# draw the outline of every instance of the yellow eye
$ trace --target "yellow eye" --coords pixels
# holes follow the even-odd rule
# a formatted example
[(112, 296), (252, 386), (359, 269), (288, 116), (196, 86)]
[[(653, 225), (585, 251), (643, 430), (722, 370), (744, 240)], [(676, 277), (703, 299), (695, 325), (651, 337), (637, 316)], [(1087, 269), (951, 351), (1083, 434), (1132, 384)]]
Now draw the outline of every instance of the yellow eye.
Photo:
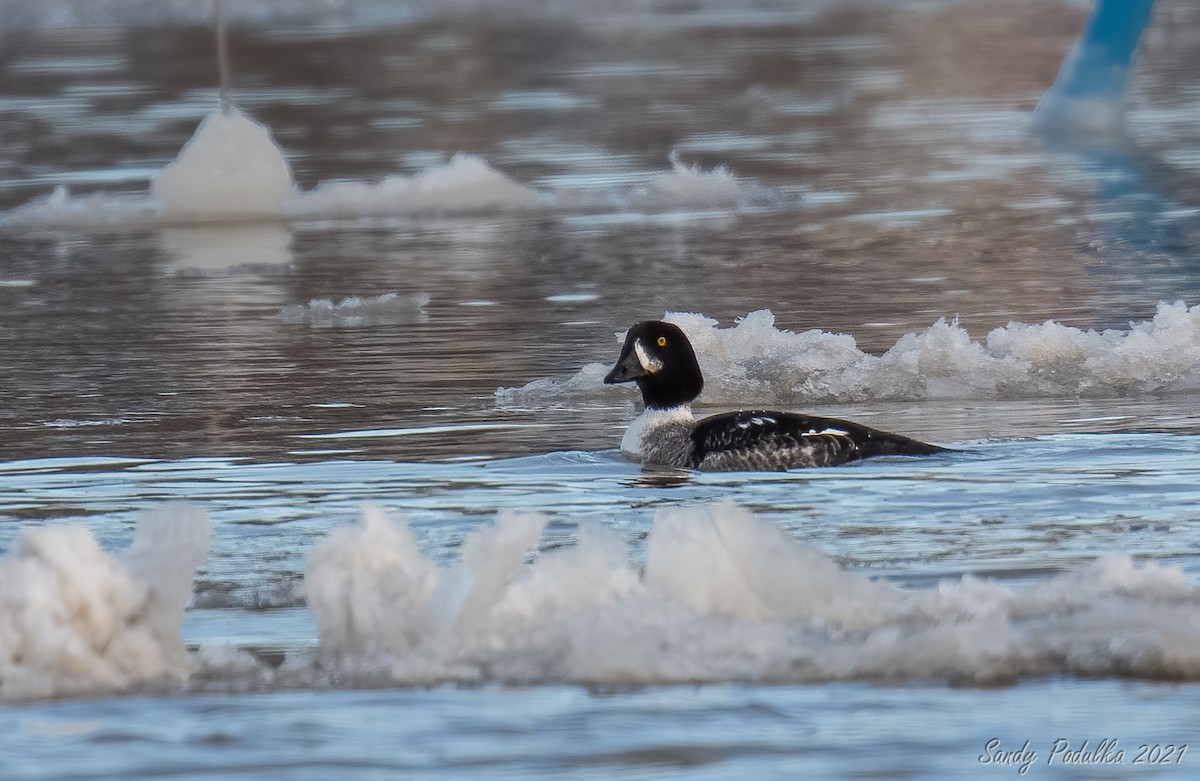
[(660, 347), (665, 347), (667, 343), (667, 338), (664, 336), (659, 336), (656, 341), (657, 345)]

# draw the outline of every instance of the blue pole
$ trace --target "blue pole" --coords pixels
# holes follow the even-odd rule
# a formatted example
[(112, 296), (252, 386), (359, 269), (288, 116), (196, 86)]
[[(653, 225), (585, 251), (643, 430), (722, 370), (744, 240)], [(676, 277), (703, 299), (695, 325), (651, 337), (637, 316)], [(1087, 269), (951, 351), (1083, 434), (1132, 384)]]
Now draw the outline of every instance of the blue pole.
[(1065, 58), (1053, 86), (1044, 93), (1037, 109), (1037, 123), (1044, 130), (1052, 130), (1069, 136), (1117, 131), (1122, 126), (1123, 108), (1119, 102), (1125, 92), (1131, 65), (1141, 35), (1151, 16), (1154, 0), (1097, 0), (1090, 17), (1079, 39)]
[(1124, 91), (1130, 64), (1142, 32), (1150, 17), (1154, 0), (1098, 0), (1091, 16), (1079, 41), (1065, 60), (1052, 90), (1066, 98), (1116, 96)]

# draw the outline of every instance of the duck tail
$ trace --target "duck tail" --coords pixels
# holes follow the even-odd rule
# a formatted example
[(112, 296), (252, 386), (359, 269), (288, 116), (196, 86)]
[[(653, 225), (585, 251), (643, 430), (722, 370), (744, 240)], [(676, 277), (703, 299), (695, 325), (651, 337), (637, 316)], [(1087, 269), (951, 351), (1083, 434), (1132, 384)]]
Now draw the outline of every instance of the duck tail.
[(878, 432), (875, 436), (871, 437), (859, 447), (865, 456), (890, 455), (928, 455), (945, 452), (952, 452), (952, 449), (924, 442), (897, 434)]

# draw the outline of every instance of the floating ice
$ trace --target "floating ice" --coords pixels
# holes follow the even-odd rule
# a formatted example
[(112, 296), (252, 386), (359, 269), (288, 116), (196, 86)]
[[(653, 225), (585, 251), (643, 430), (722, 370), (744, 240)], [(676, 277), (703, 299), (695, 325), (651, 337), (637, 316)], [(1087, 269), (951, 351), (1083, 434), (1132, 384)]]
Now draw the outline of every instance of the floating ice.
[(505, 177), (477, 155), (457, 154), (446, 163), (409, 176), (394, 175), (374, 184), (350, 181), (326, 181), (310, 191), (296, 191), (281, 153), (263, 127), (241, 114), (232, 122), (218, 112), (208, 116), (176, 161), (164, 168), (152, 184), (150, 198), (104, 193), (75, 196), (61, 185), (51, 195), (0, 214), (0, 225), (43, 227), (71, 226), (90, 227), (257, 221), (283, 221), (309, 219), (353, 219), (388, 215), (497, 213), (534, 208), (540, 194)]
[(480, 156), (459, 153), (455, 155), (444, 165), (434, 167), (412, 176), (389, 176), (377, 184), (358, 182), (325, 182), (295, 200), (290, 216), (299, 217), (351, 217), (382, 214), (435, 212), (462, 213), (497, 212), (530, 208), (536, 199), (536, 192), (513, 181), (494, 169)]
[[(699, 314), (667, 313), (664, 318), (682, 327), (694, 346), (707, 384), (700, 401), (714, 405), (785, 405), (812, 402), (869, 400), (970, 399), (1011, 399), (1057, 397), (1110, 397), (1133, 394), (1193, 392), (1200, 388), (1200, 307), (1160, 303), (1152, 321), (1131, 323), (1129, 329), (1083, 330), (1051, 321), (1041, 324), (1012, 323), (989, 333), (983, 342), (975, 341), (956, 323), (941, 319), (921, 332), (905, 334), (882, 356), (860, 352), (852, 336), (815, 329), (798, 333), (777, 329), (770, 310), (753, 311), (730, 328), (720, 328), (717, 321)], [(518, 388), (497, 389), (497, 403), (504, 405), (539, 405), (567, 398), (602, 398), (612, 391), (599, 383), (610, 364), (593, 363), (566, 379), (538, 379)]]
[(357, 219), (426, 214), (469, 215), (545, 210), (557, 211), (660, 213), (683, 209), (733, 209), (786, 204), (778, 192), (752, 181), (739, 179), (723, 166), (709, 171), (685, 165), (673, 157), (671, 171), (649, 174), (643, 184), (592, 190), (569, 188), (538, 190), (514, 181), (477, 155), (458, 153), (445, 162), (410, 175), (390, 175), (377, 182), (328, 180), (305, 192), (295, 188), (285, 157), (265, 127), (235, 109), (229, 114), (215, 112), (206, 117), (177, 159), (156, 176), (147, 195), (98, 192), (75, 196), (61, 184), (51, 194), (0, 214), (0, 227), (141, 227), (240, 222), (280, 222), (321, 219)]
[(689, 166), (683, 163), (676, 154), (671, 155), (672, 171), (654, 175), (645, 187), (635, 190), (633, 201), (650, 206), (686, 206), (716, 208), (731, 208), (740, 205), (747, 195), (747, 191), (732, 172), (723, 165), (707, 171), (697, 166)]
[(172, 220), (204, 220), (257, 219), (281, 216), (285, 202), (296, 188), (283, 150), (274, 142), (267, 127), (255, 121), (234, 106), (224, 110), (214, 111), (207, 116), (173, 162), (165, 167), (152, 181), (149, 191), (163, 217)]
[(216, 110), (205, 117), (177, 157), (153, 178), (147, 195), (99, 192), (73, 196), (65, 185), (57, 186), (50, 195), (0, 214), (0, 225), (39, 227), (142, 227), (151, 225), (284, 219), (288, 202), (296, 190), (286, 158), (266, 127), (231, 105), (228, 111)]
[(545, 520), (539, 515), (503, 515), (467, 540), (461, 564), (444, 568), (423, 557), (407, 525), (375, 508), (366, 508), (361, 525), (339, 529), (312, 549), (306, 575), (309, 604), (319, 623), (321, 657), (348, 680), (424, 685), (435, 681), (578, 682), (607, 684), (740, 681), (790, 682), (927, 677), (981, 684), (1008, 682), (1026, 675), (1071, 674), (1200, 679), (1200, 594), (1176, 566), (1136, 565), (1126, 556), (1103, 557), (1084, 569), (1017, 590), (968, 576), (927, 590), (903, 590), (841, 570), (833, 561), (791, 539), (783, 531), (729, 504), (664, 509), (656, 516), (641, 570), (630, 564), (620, 537), (602, 528), (583, 528), (576, 546), (532, 557)]
[(190, 596), (192, 575), (207, 555), (211, 527), (205, 512), (185, 505), (170, 505), (140, 517), (132, 546), (119, 557), (104, 552), (85, 529), (61, 526), (25, 530), (13, 555), (0, 560), (0, 701), (92, 694), (125, 690), (141, 685), (184, 679), (190, 667), (180, 636), (184, 611)]
[(35, 228), (68, 226), (81, 228), (126, 227), (153, 224), (159, 219), (158, 211), (148, 195), (143, 196), (100, 192), (73, 196), (65, 185), (57, 185), (49, 195), (34, 200), (5, 212), (0, 212), (0, 226), (18, 226)]
[(309, 300), (307, 305), (289, 305), (282, 308), (275, 318), (289, 324), (304, 324), (316, 327), (354, 327), (398, 324), (423, 321), (426, 317), (423, 307), (429, 303), (430, 297), (425, 293), (402, 295), (393, 292), (366, 298), (355, 296), (347, 297), (336, 303), (327, 298)]

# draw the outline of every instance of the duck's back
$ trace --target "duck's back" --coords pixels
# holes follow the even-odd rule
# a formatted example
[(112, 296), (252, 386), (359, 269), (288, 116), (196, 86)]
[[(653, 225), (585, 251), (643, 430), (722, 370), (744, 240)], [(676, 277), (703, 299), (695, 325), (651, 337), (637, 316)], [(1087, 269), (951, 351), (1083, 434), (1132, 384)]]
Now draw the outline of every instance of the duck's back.
[(755, 470), (782, 470), (801, 467), (831, 466), (866, 457), (887, 454), (922, 455), (943, 451), (940, 447), (842, 420), (770, 411), (741, 411), (708, 417), (698, 422), (693, 431), (692, 468), (713, 471)]

